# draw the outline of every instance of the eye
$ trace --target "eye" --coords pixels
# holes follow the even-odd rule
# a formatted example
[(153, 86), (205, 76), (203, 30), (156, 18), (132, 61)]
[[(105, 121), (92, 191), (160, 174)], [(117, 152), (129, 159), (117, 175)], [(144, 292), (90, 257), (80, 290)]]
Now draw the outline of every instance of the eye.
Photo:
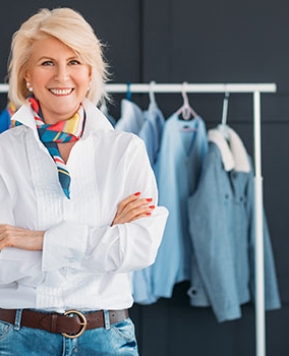
[(81, 64), (79, 60), (75, 59), (69, 61), (69, 65), (76, 65)]
[(41, 65), (46, 66), (52, 66), (53, 64), (53, 62), (49, 60), (42, 62)]

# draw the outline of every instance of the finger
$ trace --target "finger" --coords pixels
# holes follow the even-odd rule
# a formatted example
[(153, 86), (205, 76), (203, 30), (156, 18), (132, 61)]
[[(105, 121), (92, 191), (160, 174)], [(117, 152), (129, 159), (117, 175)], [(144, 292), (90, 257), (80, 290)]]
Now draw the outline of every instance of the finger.
[(150, 204), (152, 203), (152, 198), (143, 198), (141, 199), (140, 199), (127, 203), (126, 206), (124, 206), (121, 212), (125, 214), (129, 213), (130, 211), (138, 209), (142, 207), (146, 207)]
[(130, 222), (137, 220), (141, 218), (147, 218), (151, 216), (152, 214), (151, 212), (147, 212), (136, 216), (133, 218), (132, 219)]
[(151, 206), (145, 206), (147, 207), (142, 206), (129, 211), (125, 214), (123, 213), (118, 216), (115, 220), (114, 223), (127, 223), (132, 221), (140, 217), (147, 216), (151, 215), (152, 212), (155, 207), (154, 205), (149, 205)]
[(118, 205), (118, 211), (121, 212), (122, 212), (125, 207), (132, 202), (133, 202), (139, 199), (139, 196), (142, 194), (139, 192), (137, 192), (133, 194), (122, 200)]
[(154, 209), (154, 205), (152, 205), (153, 198), (144, 198), (140, 199), (139, 197), (141, 194), (140, 192), (136, 192), (136, 193), (129, 196), (121, 201), (118, 206), (112, 225), (124, 223), (132, 221), (132, 219), (143, 214), (149, 213), (151, 209)]

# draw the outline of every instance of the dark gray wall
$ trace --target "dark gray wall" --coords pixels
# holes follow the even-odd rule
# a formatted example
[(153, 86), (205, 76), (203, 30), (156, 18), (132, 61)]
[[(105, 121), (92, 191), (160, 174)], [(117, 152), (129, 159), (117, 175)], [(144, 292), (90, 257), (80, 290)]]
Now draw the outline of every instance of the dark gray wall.
[[(163, 0), (48, 1), (32, 0), (25, 2), (18, 0), (9, 0), (1, 10), (0, 37), (1, 44), (0, 81), (5, 79), (7, 59), (11, 35), (27, 17), (41, 7), (69, 6), (81, 11), (94, 28), (97, 34), (107, 45), (106, 56), (112, 68), (114, 82), (148, 82), (152, 80), (165, 83), (187, 81), (191, 83), (236, 82), (275, 82), (279, 88), (277, 94), (262, 94), (262, 157), (264, 181), (264, 202), (271, 234), (283, 306), (281, 310), (267, 313), (267, 356), (289, 356), (288, 330), (289, 308), (288, 233), (289, 229), (288, 208), (288, 193), (289, 171), (288, 163), (289, 145), (289, 124), (287, 103), (289, 98), (289, 48), (288, 44), (289, 22), (289, 4), (287, 0), (245, 0), (237, 2), (228, 0), (213, 1)], [(187, 283), (181, 283), (175, 287), (173, 298), (163, 299), (151, 306), (134, 305), (131, 315), (135, 321), (141, 356), (162, 356), (185, 355), (208, 356), (214, 355), (231, 356), (255, 356), (255, 325), (254, 306), (244, 305), (242, 318), (235, 321), (218, 324), (210, 308), (199, 309), (190, 307), (186, 295)], [(250, 95), (231, 94), (229, 105), (229, 123), (242, 137), (248, 150), (252, 153), (253, 142), (252, 133), (252, 99)], [(220, 122), (223, 96), (216, 94), (190, 95), (190, 102), (210, 127)], [(159, 94), (156, 99), (166, 118), (182, 104), (181, 96), (176, 94)], [(145, 109), (148, 102), (147, 95), (133, 95), (133, 100)], [(115, 118), (119, 116), (119, 100), (125, 95), (117, 95), (114, 104), (110, 109)], [(2, 94), (0, 102), (4, 108), (6, 97)]]

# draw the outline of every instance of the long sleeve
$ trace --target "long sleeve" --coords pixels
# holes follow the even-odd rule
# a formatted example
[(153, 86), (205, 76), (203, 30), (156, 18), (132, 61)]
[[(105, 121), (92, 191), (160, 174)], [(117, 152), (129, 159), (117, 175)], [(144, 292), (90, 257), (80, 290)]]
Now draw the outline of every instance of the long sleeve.
[[(154, 262), (161, 240), (167, 217), (167, 209), (158, 206), (150, 217), (139, 219), (129, 223), (112, 226), (108, 225), (100, 226), (93, 226), (66, 220), (48, 229), (45, 235), (45, 239), (43, 259), (43, 270), (48, 271), (70, 266), (76, 268), (83, 268), (91, 271), (104, 272), (125, 272), (142, 268), (151, 264)], [(141, 191), (144, 197), (152, 197), (154, 204), (157, 204), (157, 189), (154, 175), (149, 163), (143, 142), (140, 140), (134, 141), (131, 144), (126, 162), (124, 171), (127, 178), (123, 183), (123, 195), (124, 197), (136, 191)]]
[[(9, 191), (7, 186), (4, 181), (3, 176), (6, 173), (2, 172), (0, 175), (0, 208), (1, 206), (0, 223), (3, 224), (9, 224), (13, 225), (14, 224), (14, 220), (12, 204), (12, 195)], [(8, 179), (6, 179), (7, 183)]]
[[(41, 253), (38, 251), (31, 251), (16, 249), (18, 248), (6, 248), (2, 251), (0, 251), (0, 285), (12, 283), (19, 279), (28, 284), (32, 284), (39, 283), (39, 281), (43, 280), (43, 274), (41, 273), (35, 276), (33, 271), (37, 264), (40, 268), (41, 260)], [(15, 200), (15, 192), (13, 189), (13, 184), (9, 185), (12, 180), (4, 171), (0, 176), (0, 205), (1, 209), (0, 218), (0, 224), (6, 224), (14, 226), (15, 225), (15, 221), (13, 213), (13, 200)]]

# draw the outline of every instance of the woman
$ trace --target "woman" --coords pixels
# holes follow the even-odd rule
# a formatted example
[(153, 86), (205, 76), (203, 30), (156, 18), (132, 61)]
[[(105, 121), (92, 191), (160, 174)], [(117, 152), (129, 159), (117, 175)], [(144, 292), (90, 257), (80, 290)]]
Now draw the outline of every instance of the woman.
[(138, 355), (133, 325), (127, 310), (133, 302), (130, 284), (131, 272), (154, 263), (167, 218), (167, 210), (163, 207), (157, 207), (157, 188), (143, 142), (132, 134), (114, 131), (108, 121), (95, 106), (105, 95), (106, 66), (102, 58), (101, 46), (92, 29), (79, 13), (67, 8), (59, 8), (51, 11), (43, 9), (26, 21), (15, 34), (13, 38), (9, 68), (9, 99), (19, 108), (12, 118), (14, 127), (0, 135), (0, 354), (11, 355), (86, 355)]

